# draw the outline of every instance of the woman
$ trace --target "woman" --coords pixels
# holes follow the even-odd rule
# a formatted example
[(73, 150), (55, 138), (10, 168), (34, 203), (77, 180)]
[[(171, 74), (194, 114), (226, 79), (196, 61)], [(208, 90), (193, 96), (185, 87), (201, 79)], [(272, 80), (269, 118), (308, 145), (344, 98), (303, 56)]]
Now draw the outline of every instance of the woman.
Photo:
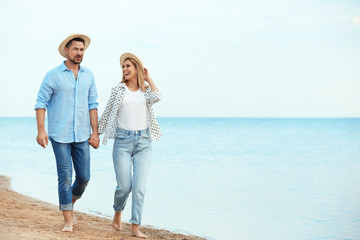
[[(141, 59), (135, 55), (130, 53), (124, 53), (120, 58), (120, 63), (122, 67), (123, 75), (122, 81), (113, 88), (107, 105), (99, 123), (99, 134), (104, 133), (103, 143), (106, 144), (109, 138), (115, 139), (113, 149), (113, 161), (117, 184), (114, 196), (114, 206), (115, 213), (112, 225), (116, 230), (121, 230), (122, 225), (121, 220), (121, 213), (124, 209), (129, 194), (132, 190), (132, 216), (130, 220), (132, 224), (132, 232), (136, 237), (143, 238), (148, 237), (139, 231), (139, 227), (141, 220), (144, 198), (146, 180), (151, 160), (151, 141), (157, 142), (162, 135), (151, 105), (161, 100), (161, 95), (150, 75), (148, 70), (144, 68)], [(145, 85), (146, 81), (150, 86)]]

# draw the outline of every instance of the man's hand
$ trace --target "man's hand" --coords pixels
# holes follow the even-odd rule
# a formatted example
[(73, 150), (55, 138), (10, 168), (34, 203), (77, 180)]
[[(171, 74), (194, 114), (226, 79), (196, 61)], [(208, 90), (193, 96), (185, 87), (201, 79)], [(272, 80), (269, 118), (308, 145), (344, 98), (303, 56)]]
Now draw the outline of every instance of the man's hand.
[(97, 109), (91, 109), (89, 112), (90, 118), (90, 122), (92, 129), (92, 133), (89, 139), (89, 144), (95, 149), (97, 149), (99, 146), (100, 138), (99, 140), (98, 123), (98, 118)]
[(44, 148), (46, 147), (45, 144), (48, 145), (48, 134), (47, 136), (46, 131), (39, 131), (36, 139), (37, 143)]
[(44, 124), (45, 114), (45, 109), (44, 109), (41, 108), (36, 110), (36, 118), (37, 124), (38, 134), (36, 138), (37, 143), (44, 148), (46, 147), (45, 144), (48, 145), (48, 136), (45, 130)]
[(97, 149), (99, 146), (100, 141), (99, 136), (99, 135), (100, 134), (93, 132), (90, 137), (89, 140), (89, 144), (95, 149)]

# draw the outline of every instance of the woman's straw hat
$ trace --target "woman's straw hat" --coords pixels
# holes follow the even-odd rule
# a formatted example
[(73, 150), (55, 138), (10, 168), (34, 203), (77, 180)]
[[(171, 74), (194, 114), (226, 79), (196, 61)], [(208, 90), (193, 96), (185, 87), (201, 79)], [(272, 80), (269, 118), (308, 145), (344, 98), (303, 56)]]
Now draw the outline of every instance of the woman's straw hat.
[(120, 63), (121, 67), (122, 67), (125, 60), (129, 58), (134, 59), (140, 66), (142, 71), (144, 71), (144, 68), (142, 60), (137, 56), (135, 54), (129, 53), (125, 53), (121, 55), (120, 59)]
[(89, 45), (91, 41), (89, 37), (85, 35), (81, 34), (77, 34), (73, 33), (74, 34), (70, 34), (66, 39), (62, 41), (58, 48), (59, 52), (63, 57), (67, 58), (65, 51), (65, 48), (68, 42), (75, 38), (80, 38), (84, 40), (84, 50), (86, 50)]

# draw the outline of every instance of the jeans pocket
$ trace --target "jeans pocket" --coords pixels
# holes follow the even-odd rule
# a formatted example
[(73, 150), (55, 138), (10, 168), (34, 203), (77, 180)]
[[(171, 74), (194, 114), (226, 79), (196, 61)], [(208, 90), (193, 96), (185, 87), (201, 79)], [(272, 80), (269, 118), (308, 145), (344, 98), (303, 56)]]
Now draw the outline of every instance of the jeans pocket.
[(148, 133), (145, 133), (141, 135), (141, 138), (146, 140), (150, 139), (150, 137)]
[(125, 140), (127, 138), (127, 134), (125, 133), (118, 133), (117, 131), (116, 136), (116, 138), (121, 140)]

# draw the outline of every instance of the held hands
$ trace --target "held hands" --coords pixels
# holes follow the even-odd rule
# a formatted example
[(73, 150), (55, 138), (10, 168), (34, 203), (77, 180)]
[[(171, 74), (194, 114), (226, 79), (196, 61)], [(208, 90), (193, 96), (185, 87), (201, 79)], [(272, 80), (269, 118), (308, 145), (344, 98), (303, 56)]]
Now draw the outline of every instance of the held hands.
[(100, 134), (96, 133), (93, 132), (90, 137), (89, 140), (90, 147), (91, 146), (95, 149), (97, 149), (99, 146), (100, 141), (99, 136), (99, 135)]
[(45, 144), (48, 145), (48, 134), (47, 136), (46, 131), (42, 131), (38, 132), (38, 134), (36, 140), (38, 144), (44, 148), (46, 147)]
[[(42, 131), (38, 133), (36, 140), (38, 144), (44, 148), (48, 145), (48, 136), (45, 131)], [(99, 146), (100, 141), (98, 133), (92, 133), (89, 139), (89, 144), (95, 149), (97, 149)]]

